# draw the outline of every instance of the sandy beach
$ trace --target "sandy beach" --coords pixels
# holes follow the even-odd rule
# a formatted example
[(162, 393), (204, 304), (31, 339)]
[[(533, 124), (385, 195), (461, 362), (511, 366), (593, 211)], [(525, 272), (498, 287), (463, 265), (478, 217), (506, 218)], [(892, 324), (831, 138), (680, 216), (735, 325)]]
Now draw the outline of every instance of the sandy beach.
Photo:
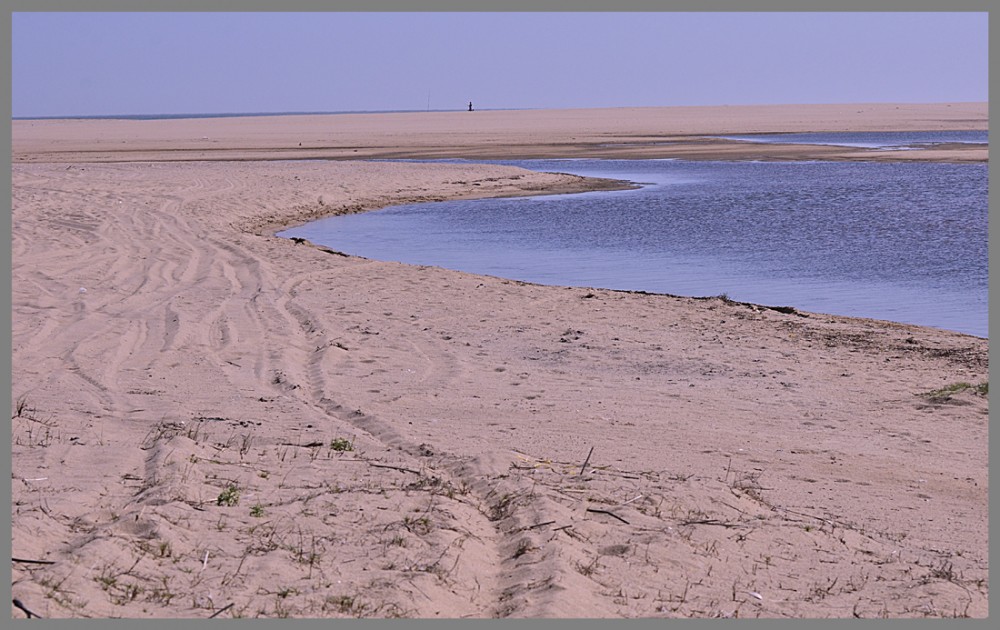
[(987, 129), (986, 103), (412, 113), (162, 120), (12, 121), (12, 617), (257, 617), (840, 617), (987, 617), (988, 609), (988, 340), (943, 330), (705, 298), (549, 286), (355, 257), (273, 236), (279, 229), (321, 217), (419, 201), (595, 190), (622, 183), (481, 164), (362, 161), (377, 158), (641, 157), (986, 161), (986, 147), (952, 146), (920, 151), (882, 152), (819, 146), (761, 145), (713, 139), (715, 135), (794, 131)]

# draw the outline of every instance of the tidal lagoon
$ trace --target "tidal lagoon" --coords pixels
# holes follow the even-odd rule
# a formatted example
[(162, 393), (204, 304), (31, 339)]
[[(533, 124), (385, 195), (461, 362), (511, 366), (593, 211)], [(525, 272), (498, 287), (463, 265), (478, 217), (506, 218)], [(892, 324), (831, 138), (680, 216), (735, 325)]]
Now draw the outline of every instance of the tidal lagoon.
[(988, 337), (987, 165), (983, 164), (840, 162), (698, 162), (678, 160), (532, 160), (501, 162), (534, 170), (623, 179), (643, 184), (639, 190), (518, 198), (454, 201), (397, 206), (363, 214), (332, 217), (283, 232), (353, 255), (447, 268), (545, 284), (636, 290), (691, 296), (725, 295), (735, 300), (931, 326)]

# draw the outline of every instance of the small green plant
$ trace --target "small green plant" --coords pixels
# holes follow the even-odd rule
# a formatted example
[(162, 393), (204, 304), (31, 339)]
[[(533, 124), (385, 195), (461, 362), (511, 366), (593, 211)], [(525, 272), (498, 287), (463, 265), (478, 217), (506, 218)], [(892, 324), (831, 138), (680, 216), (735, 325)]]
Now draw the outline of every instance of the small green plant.
[(220, 493), (217, 499), (217, 505), (222, 506), (227, 506), (231, 507), (239, 504), (240, 492), (238, 488), (235, 484), (228, 484)]
[(353, 451), (353, 442), (349, 441), (344, 438), (334, 438), (330, 444), (330, 449), (334, 451), (340, 452)]
[(177, 595), (169, 589), (169, 578), (165, 576), (161, 577), (162, 587), (153, 587), (146, 597), (146, 601), (157, 603), (169, 607), (171, 600)]
[(106, 591), (113, 587), (117, 584), (117, 575), (110, 572), (106, 566), (100, 575), (93, 579), (101, 585), (102, 589)]
[(250, 510), (250, 516), (257, 518), (264, 517), (264, 509), (262, 505), (258, 503), (258, 504), (254, 505)]
[(409, 516), (405, 516), (402, 522), (403, 527), (412, 533), (419, 535), (427, 535), (432, 529), (430, 518), (423, 516), (414, 518)]
[(522, 539), (518, 544), (516, 549), (511, 559), (516, 559), (535, 549), (527, 539)]
[(334, 607), (339, 612), (345, 614), (354, 614), (359, 605), (352, 596), (343, 595), (341, 596), (328, 596), (326, 599), (326, 603)]
[(938, 389), (927, 392), (922, 395), (934, 402), (944, 402), (950, 400), (953, 395), (957, 394), (970, 389), (975, 393), (983, 396), (988, 395), (988, 382), (983, 382), (977, 385), (974, 385), (967, 382), (957, 382)]
[(510, 515), (515, 506), (515, 496), (505, 493), (490, 509), (489, 520), (494, 521), (499, 521)]

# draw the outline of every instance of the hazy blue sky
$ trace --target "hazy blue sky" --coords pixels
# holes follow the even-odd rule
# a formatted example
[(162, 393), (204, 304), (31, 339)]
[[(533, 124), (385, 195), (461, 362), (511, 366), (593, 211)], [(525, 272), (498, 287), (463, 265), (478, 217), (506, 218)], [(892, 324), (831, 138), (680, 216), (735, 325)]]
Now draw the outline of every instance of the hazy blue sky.
[(977, 13), (162, 13), (15, 13), (12, 17), (12, 115), (25, 116), (371, 110), (424, 110), (461, 108), (472, 100), (479, 109), (796, 103), (987, 101), (987, 12)]

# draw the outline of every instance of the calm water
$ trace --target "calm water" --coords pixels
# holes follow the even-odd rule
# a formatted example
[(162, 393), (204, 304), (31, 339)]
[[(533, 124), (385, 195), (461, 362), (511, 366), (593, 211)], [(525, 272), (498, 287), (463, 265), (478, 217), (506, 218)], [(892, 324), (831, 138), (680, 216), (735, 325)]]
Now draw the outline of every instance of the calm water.
[(676, 160), (533, 160), (505, 162), (531, 169), (626, 179), (645, 184), (641, 190), (509, 199), (432, 203), (394, 207), (364, 214), (330, 218), (284, 232), (358, 256), (436, 266), (548, 284), (626, 289), (696, 296), (726, 294), (734, 300), (922, 324), (987, 337), (987, 166), (981, 165), (800, 162), (691, 162)]
[(718, 136), (722, 138), (751, 142), (790, 144), (803, 144), (826, 145), (893, 150), (927, 148), (934, 145), (952, 143), (977, 144), (988, 144), (988, 132), (976, 130), (960, 130), (958, 131), (912, 132), (853, 132), (823, 133), (788, 133)]

